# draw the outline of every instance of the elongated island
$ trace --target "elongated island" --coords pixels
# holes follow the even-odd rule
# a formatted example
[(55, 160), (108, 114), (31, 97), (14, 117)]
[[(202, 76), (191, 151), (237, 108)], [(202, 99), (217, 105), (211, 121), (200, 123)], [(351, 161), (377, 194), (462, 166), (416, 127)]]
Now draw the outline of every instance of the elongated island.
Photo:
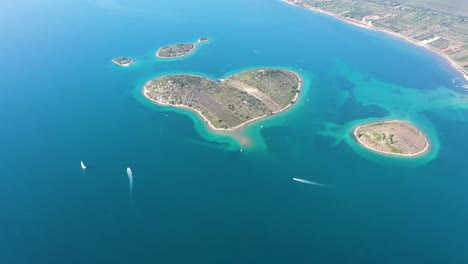
[(162, 47), (157, 51), (156, 56), (160, 58), (177, 58), (185, 56), (191, 53), (195, 50), (196, 46), (196, 44), (192, 43), (180, 43), (178, 44), (174, 44)]
[(180, 74), (162, 76), (146, 82), (143, 89), (144, 96), (160, 105), (185, 108), (197, 112), (213, 130), (234, 131), (249, 123), (283, 111), (290, 107), (293, 103), (297, 101), (302, 84), (302, 80), (298, 74), (289, 70), (276, 68), (260, 68), (240, 72), (223, 79), (219, 82), (198, 75)]
[(421, 155), (429, 150), (429, 142), (423, 133), (414, 126), (399, 120), (388, 120), (390, 121), (385, 121), (370, 123), (358, 126), (354, 130), (354, 135), (356, 139), (360, 144), (369, 149), (383, 154), (394, 155), (409, 157)]

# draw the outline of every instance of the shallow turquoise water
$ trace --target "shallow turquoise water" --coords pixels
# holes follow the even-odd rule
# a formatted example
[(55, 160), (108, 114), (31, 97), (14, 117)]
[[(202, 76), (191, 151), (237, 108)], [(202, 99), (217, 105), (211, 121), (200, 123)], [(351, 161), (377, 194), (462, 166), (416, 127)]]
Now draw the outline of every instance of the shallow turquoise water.
[[(460, 88), (464, 81), (444, 60), (422, 49), (384, 34), (365, 30), (273, 0), (215, 2), (211, 1), (114, 1), (0, 3), (0, 26), (1, 40), (0, 116), (2, 123), (0, 156), (4, 170), (0, 182), (0, 253), (3, 263), (383, 263), (466, 263), (468, 242), (467, 175), (465, 136), (468, 132), (468, 92)], [(193, 114), (183, 114), (154, 106), (141, 97), (140, 87), (146, 80), (165, 73), (188, 72), (219, 78), (237, 70), (260, 66), (278, 66), (295, 70), (303, 76), (306, 85), (299, 101), (290, 111), (247, 127), (243, 134), (254, 142), (241, 153), (239, 144), (231, 138), (209, 132)], [(428, 155), (410, 160), (382, 156), (360, 148), (349, 138), (353, 125), (381, 118), (402, 118), (419, 126), (429, 137), (433, 147)], [(205, 36), (213, 39), (190, 57), (169, 62), (153, 59), (153, 54), (161, 45), (192, 40)], [(128, 69), (116, 68), (109, 60), (118, 56), (133, 56), (139, 61)], [(129, 197), (126, 166), (133, 167), (134, 193)], [(323, 188), (292, 181), (293, 176), (332, 186)], [(84, 173), (79, 166), (80, 159), (90, 168)]]

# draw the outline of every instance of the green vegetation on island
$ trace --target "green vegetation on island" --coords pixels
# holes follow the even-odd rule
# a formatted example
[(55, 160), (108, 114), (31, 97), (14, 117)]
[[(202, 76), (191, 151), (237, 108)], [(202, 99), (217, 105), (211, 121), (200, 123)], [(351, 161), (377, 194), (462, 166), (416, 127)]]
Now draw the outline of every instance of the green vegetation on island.
[(198, 39), (198, 42), (201, 42), (199, 43), (203, 42), (207, 42), (209, 39), (205, 37)]
[(116, 58), (112, 60), (113, 63), (119, 66), (124, 66), (124, 67), (132, 65), (134, 62), (134, 60), (130, 58), (122, 57), (118, 57), (120, 58)]
[(335, 0), (331, 1), (327, 0), (282, 0), (288, 3), (305, 8), (328, 13), (346, 21), (360, 25), (388, 31), (399, 35), (433, 50), (447, 57), (459, 71), (460, 70), (468, 80), (468, 5), (466, 0)]
[(144, 86), (144, 95), (151, 100), (159, 104), (192, 109), (199, 113), (209, 124), (212, 129), (219, 130), (234, 130), (250, 122), (285, 110), (297, 100), (302, 84), (301, 78), (295, 73), (289, 70), (274, 68), (263, 68), (244, 71), (230, 76), (218, 82), (201, 76), (184, 74), (168, 75), (156, 78), (147, 82)]
[(404, 156), (416, 156), (425, 153), (429, 148), (429, 142), (422, 132), (413, 126), (405, 122), (397, 120), (391, 120), (389, 121), (376, 122), (362, 125), (355, 128), (354, 135), (358, 142), (366, 148), (385, 154)]
[(157, 51), (156, 56), (160, 58), (176, 58), (185, 56), (191, 53), (195, 50), (196, 46), (196, 44), (192, 43), (181, 43), (179, 44), (175, 44), (162, 47)]

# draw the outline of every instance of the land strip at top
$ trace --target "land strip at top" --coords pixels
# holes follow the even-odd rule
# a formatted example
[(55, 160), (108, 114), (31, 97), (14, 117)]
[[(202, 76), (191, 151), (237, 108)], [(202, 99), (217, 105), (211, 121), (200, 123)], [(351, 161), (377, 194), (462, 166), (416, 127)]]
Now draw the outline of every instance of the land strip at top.
[(433, 0), (425, 2), (413, 0), (292, 0), (281, 0), (290, 4), (325, 13), (358, 25), (379, 30), (383, 30), (397, 35), (415, 43), (430, 49), (448, 58), (451, 62), (464, 76), (468, 81), (468, 4), (463, 0)]

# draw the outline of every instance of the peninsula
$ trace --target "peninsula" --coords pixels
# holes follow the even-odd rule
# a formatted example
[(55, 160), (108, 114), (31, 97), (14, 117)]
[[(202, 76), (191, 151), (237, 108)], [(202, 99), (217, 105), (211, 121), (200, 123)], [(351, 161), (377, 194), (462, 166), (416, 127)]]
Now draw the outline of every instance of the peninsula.
[(160, 58), (177, 58), (185, 56), (191, 53), (195, 50), (196, 46), (196, 44), (192, 43), (181, 43), (179, 44), (174, 44), (162, 47), (157, 51), (156, 56)]
[(454, 67), (462, 73), (468, 81), (468, 6), (464, 0), (459, 1), (437, 0), (426, 1), (414, 0), (387, 0), (383, 1), (373, 0), (281, 0), (287, 3), (332, 16), (355, 25), (388, 33), (429, 49), (447, 58)]
[(123, 57), (119, 57), (112, 60), (113, 63), (119, 66), (127, 67), (133, 64), (134, 62), (134, 60), (130, 58)]
[(159, 77), (149, 81), (144, 85), (143, 93), (145, 97), (160, 105), (177, 107), (189, 109), (199, 114), (212, 130), (225, 131), (234, 131), (249, 123), (283, 111), (290, 107), (298, 98), (299, 92), (302, 86), (302, 80), (298, 74), (289, 70), (274, 68), (261, 68), (243, 71), (225, 78), (218, 82), (201, 76), (184, 74), (168, 75)]
[(429, 150), (429, 142), (423, 133), (413, 126), (405, 122), (397, 120), (386, 121), (370, 123), (359, 126), (354, 129), (354, 135), (357, 141), (365, 147), (374, 151), (385, 154), (403, 156), (408, 157), (421, 155)]

